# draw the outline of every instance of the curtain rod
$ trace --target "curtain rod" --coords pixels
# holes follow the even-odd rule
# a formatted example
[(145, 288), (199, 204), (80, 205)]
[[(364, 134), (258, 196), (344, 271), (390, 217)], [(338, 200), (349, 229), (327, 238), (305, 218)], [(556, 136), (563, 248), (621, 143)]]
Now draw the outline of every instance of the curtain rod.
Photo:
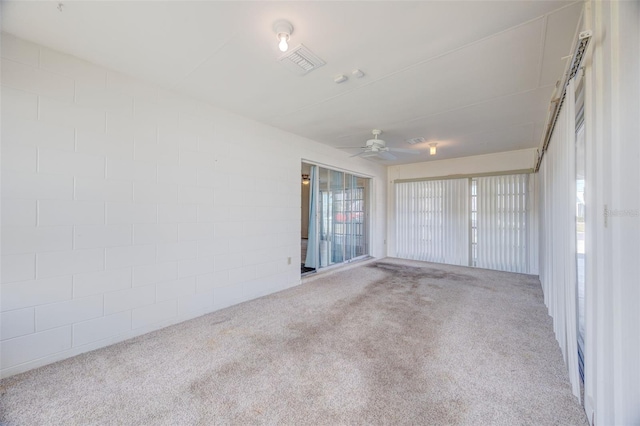
[(542, 160), (547, 149), (561, 109), (566, 96), (566, 91), (570, 81), (576, 74), (580, 68), (581, 63), (592, 36), (592, 31), (588, 30), (579, 33), (578, 42), (573, 54), (569, 69), (565, 74), (564, 80), (561, 86), (562, 88), (560, 96), (550, 102), (555, 105), (551, 118), (547, 124), (545, 135), (543, 140), (542, 149), (539, 153), (534, 171), (538, 173)]
[(464, 174), (452, 175), (433, 177), (415, 178), (403, 179), (397, 179), (393, 180), (393, 183), (402, 183), (415, 182), (428, 181), (441, 180), (460, 179), (464, 179), (481, 177), (498, 176), (520, 174), (528, 174), (533, 173), (533, 169), (521, 169), (519, 170), (515, 170), (495, 172), (490, 172), (470, 174)]

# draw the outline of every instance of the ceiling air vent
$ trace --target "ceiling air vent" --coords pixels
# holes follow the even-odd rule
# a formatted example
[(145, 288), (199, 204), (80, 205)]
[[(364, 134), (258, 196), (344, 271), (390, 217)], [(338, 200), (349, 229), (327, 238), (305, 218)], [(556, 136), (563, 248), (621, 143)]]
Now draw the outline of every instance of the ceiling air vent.
[(426, 141), (427, 140), (423, 137), (416, 137), (418, 138), (414, 138), (406, 140), (406, 142), (413, 145), (414, 144), (416, 144), (421, 143)]
[(304, 75), (317, 68), (324, 66), (325, 62), (303, 45), (302, 44), (290, 50), (279, 58), (278, 59), (281, 64), (286, 68), (299, 75)]

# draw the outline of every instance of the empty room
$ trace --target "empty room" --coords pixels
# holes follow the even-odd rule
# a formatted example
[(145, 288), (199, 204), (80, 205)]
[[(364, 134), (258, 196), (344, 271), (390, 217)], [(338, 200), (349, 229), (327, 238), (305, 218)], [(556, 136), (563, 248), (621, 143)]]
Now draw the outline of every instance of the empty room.
[(640, 425), (640, 3), (636, 1), (100, 1), (2, 1), (0, 98), (1, 104), (0, 425), (209, 425), (226, 424), (347, 425)]

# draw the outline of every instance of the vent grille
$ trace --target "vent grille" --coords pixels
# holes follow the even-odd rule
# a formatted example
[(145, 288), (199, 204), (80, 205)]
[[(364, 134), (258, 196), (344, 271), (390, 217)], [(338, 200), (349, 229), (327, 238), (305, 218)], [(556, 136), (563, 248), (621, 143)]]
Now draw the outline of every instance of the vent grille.
[(416, 137), (418, 138), (414, 138), (406, 140), (406, 142), (413, 145), (416, 144), (421, 143), (426, 141), (427, 140), (423, 137)]
[(302, 44), (287, 52), (277, 60), (286, 68), (299, 75), (304, 75), (319, 67), (323, 66), (326, 63)]

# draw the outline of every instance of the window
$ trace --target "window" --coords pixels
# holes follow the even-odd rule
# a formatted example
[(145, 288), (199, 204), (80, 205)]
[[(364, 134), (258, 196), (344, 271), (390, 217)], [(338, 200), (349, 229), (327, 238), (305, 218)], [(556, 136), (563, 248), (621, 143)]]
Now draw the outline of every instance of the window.
[(525, 273), (529, 271), (528, 220), (528, 173), (511, 175), (396, 183), (396, 256), (403, 258), (461, 265), (475, 266), (484, 268)]
[(477, 248), (478, 243), (477, 234), (477, 179), (472, 177), (471, 182), (471, 261), (470, 266), (477, 266), (477, 255), (478, 257)]
[(528, 258), (527, 200), (528, 186), (528, 174), (515, 174), (514, 175), (494, 176), (477, 178), (477, 255), (474, 266), (483, 268), (525, 273), (529, 271)]
[(469, 187), (467, 179), (451, 179), (414, 182), (396, 183), (396, 240), (397, 256), (403, 258), (461, 265), (468, 265), (469, 261), (468, 236), (468, 195)]

